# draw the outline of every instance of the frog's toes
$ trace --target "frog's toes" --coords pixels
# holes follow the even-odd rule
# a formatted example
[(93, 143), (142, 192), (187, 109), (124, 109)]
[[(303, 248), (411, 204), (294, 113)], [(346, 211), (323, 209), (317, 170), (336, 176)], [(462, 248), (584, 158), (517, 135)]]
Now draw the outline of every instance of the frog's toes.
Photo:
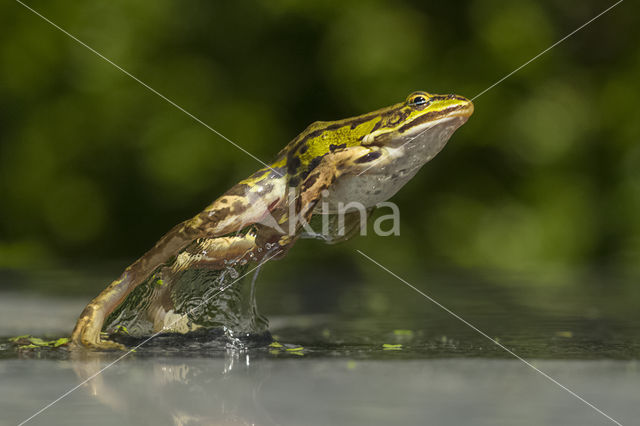
[(101, 350), (115, 350), (126, 351), (127, 347), (119, 343), (113, 341), (107, 340), (93, 340), (89, 339), (81, 338), (79, 342), (75, 341), (71, 347), (74, 349), (78, 349)]

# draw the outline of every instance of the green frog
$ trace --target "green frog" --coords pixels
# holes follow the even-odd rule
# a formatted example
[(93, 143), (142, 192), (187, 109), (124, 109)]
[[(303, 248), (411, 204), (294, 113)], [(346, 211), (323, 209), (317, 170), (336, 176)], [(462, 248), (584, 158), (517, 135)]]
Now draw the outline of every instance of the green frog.
[[(391, 197), (414, 176), (421, 167), (439, 153), (455, 130), (467, 121), (474, 109), (471, 101), (459, 95), (437, 95), (419, 91), (410, 94), (403, 102), (362, 115), (337, 121), (315, 121), (280, 151), (274, 162), (236, 184), (197, 215), (175, 226), (156, 243), (154, 247), (125, 269), (123, 273), (84, 308), (71, 335), (71, 345), (99, 349), (125, 349), (121, 344), (105, 339), (102, 331), (106, 318), (142, 283), (162, 271), (176, 273), (191, 268), (223, 270), (230, 264), (264, 261), (283, 257), (300, 236), (312, 217), (328, 211), (319, 209), (321, 200), (332, 212), (342, 203), (358, 202), (367, 209)], [(154, 331), (163, 331), (166, 320), (155, 322)]]

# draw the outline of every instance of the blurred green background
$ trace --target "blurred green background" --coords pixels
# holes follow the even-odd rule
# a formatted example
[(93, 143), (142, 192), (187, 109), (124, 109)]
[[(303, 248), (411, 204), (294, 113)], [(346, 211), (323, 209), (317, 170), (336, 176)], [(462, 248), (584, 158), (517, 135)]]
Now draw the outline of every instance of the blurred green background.
[[(624, 300), (638, 307), (640, 296), (633, 279), (640, 274), (640, 119), (637, 106), (640, 83), (639, 5), (628, 0), (476, 100), (475, 116), (455, 134), (447, 148), (393, 199), (401, 208), (401, 237), (359, 237), (338, 247), (302, 240), (286, 259), (266, 271), (275, 294), (303, 293), (300, 276), (342, 289), (357, 281), (382, 286), (392, 280), (353, 251), (358, 248), (411, 279), (448, 271), (472, 277), (487, 270), (496, 286), (514, 286), (514, 277), (529, 277), (521, 299), (542, 294), (575, 294), (587, 289), (624, 295)], [(172, 1), (136, 2), (95, 0), (83, 3), (28, 1), (32, 7), (266, 162), (311, 121), (345, 118), (398, 102), (414, 89), (472, 97), (614, 3), (598, 1), (485, 0), (448, 2), (405, 1)], [(191, 216), (261, 165), (14, 1), (0, 5), (0, 265), (5, 277), (45, 270), (71, 271), (47, 289), (52, 293), (63, 291), (77, 274), (82, 294), (94, 294), (176, 223)], [(369, 307), (384, 310), (385, 301), (372, 300)], [(5, 278), (0, 286), (21, 289)], [(287, 303), (305, 305), (289, 297)]]

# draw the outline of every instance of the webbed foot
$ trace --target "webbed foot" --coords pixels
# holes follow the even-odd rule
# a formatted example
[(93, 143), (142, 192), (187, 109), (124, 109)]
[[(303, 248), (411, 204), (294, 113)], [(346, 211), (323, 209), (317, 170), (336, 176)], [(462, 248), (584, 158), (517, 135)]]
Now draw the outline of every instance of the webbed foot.
[(90, 303), (84, 310), (78, 320), (71, 336), (70, 348), (80, 349), (81, 348), (97, 350), (128, 350), (125, 346), (119, 343), (108, 340), (102, 340), (101, 331), (104, 319), (104, 315), (102, 309), (95, 303)]
[(100, 351), (105, 350), (117, 350), (124, 351), (128, 350), (126, 346), (116, 342), (108, 340), (100, 340), (96, 341), (82, 340), (81, 343), (74, 342), (70, 345), (71, 349), (87, 349)]

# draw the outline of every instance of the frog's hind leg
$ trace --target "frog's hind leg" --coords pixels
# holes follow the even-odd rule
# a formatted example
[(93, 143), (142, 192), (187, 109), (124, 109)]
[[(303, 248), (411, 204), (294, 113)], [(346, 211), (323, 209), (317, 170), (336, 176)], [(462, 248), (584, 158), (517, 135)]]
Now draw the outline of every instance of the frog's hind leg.
[[(118, 307), (134, 289), (147, 280), (158, 267), (168, 262), (177, 255), (179, 259), (182, 251), (195, 241), (202, 238), (213, 241), (211, 255), (204, 260), (213, 266), (231, 258), (235, 249), (241, 250), (244, 243), (254, 247), (254, 242), (241, 238), (244, 242), (228, 240), (222, 236), (238, 231), (262, 218), (268, 212), (266, 208), (272, 204), (271, 199), (250, 203), (246, 199), (246, 194), (237, 194), (230, 190), (199, 215), (174, 227), (150, 250), (125, 270), (119, 279), (113, 282), (86, 306), (77, 322), (71, 337), (72, 346), (80, 346), (109, 349), (122, 347), (112, 342), (101, 341), (100, 334), (106, 317)], [(245, 190), (246, 185), (241, 185), (236, 192)], [(277, 195), (270, 194), (277, 199)]]
[(198, 229), (191, 226), (188, 221), (175, 227), (168, 233), (147, 253), (127, 268), (119, 278), (113, 282), (87, 305), (82, 312), (71, 335), (71, 342), (74, 347), (82, 346), (97, 349), (125, 349), (122, 345), (113, 342), (101, 340), (101, 332), (106, 317), (138, 286), (145, 281), (154, 270), (173, 255), (193, 241), (198, 235)]
[[(163, 274), (169, 277), (173, 277), (191, 268), (217, 270), (223, 269), (233, 262), (257, 258), (258, 252), (255, 240), (255, 234), (248, 233), (244, 235), (236, 236), (199, 239), (182, 251), (171, 264), (163, 268)], [(101, 340), (100, 334), (106, 317), (121, 303), (131, 291), (148, 278), (149, 274), (137, 276), (133, 268), (134, 264), (126, 270), (119, 279), (113, 282), (86, 306), (81, 315), (71, 336), (72, 344), (99, 349), (126, 349), (121, 345), (114, 342)], [(167, 319), (164, 318), (168, 310), (163, 308), (155, 312), (149, 312), (156, 331), (160, 331), (166, 327)], [(175, 318), (170, 321), (175, 322)]]

